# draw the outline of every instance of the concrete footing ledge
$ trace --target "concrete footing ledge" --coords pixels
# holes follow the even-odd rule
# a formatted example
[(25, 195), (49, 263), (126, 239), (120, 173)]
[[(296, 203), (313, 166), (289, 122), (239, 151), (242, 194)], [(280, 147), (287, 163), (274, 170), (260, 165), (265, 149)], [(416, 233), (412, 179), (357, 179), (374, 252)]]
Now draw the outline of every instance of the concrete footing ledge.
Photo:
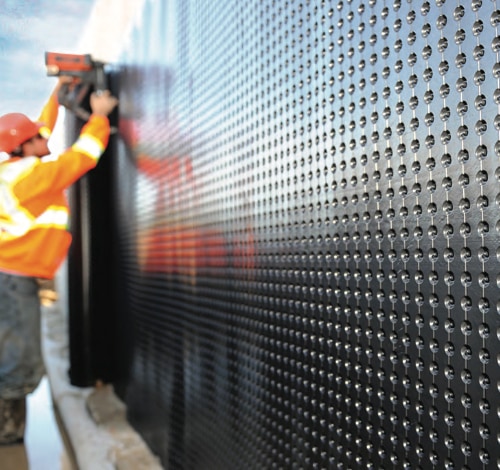
[(94, 387), (86, 388), (75, 387), (70, 384), (68, 376), (69, 364), (69, 352), (66, 316), (58, 301), (42, 306), (42, 318), (43, 352), (54, 405), (57, 409), (69, 440), (79, 470), (124, 470), (128, 469), (141, 470), (159, 470), (163, 468), (141, 437), (126, 421), (126, 407), (116, 395), (110, 385), (98, 384)]

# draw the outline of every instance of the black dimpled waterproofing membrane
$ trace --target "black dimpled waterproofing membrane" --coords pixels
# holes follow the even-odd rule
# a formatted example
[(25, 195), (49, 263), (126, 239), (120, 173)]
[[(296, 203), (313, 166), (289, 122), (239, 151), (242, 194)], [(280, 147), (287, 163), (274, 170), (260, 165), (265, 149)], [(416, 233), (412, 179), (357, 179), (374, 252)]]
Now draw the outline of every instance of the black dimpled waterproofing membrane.
[(122, 389), (132, 421), (168, 469), (500, 469), (499, 435), (500, 339), (500, 139), (500, 7), (496, 1), (316, 0), (181, 1), (145, 2), (142, 18), (131, 35), (120, 76), (121, 139), (116, 151), (116, 194), (122, 319), (135, 347), (122, 358), (130, 366)]

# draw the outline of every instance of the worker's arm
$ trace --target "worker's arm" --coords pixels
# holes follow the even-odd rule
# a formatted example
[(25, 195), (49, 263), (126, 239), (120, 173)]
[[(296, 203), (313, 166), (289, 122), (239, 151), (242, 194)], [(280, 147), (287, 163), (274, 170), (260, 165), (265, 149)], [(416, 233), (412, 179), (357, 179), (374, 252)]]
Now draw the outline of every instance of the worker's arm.
[(61, 87), (65, 85), (70, 86), (75, 83), (75, 79), (73, 77), (61, 76), (44, 106), (36, 122), (42, 123), (43, 127), (40, 129), (40, 133), (47, 139), (50, 137), (57, 120), (59, 108), (59, 104), (58, 95)]
[(58, 156), (41, 159), (37, 157), (25, 157), (15, 162), (15, 171), (10, 174), (12, 178), (11, 185), (13, 195), (17, 201), (16, 205), (22, 206), (35, 217), (44, 212), (51, 202), (51, 194), (59, 194), (91, 169), (95, 167), (107, 144), (109, 133), (109, 122), (106, 116), (92, 116), (82, 130), (76, 142), (68, 149)]
[(106, 91), (98, 97), (95, 93), (91, 97), (91, 106), (93, 113), (82, 129), (77, 141), (68, 149), (56, 158), (49, 157), (41, 160), (36, 157), (25, 157), (16, 163), (20, 169), (18, 174), (12, 181), (12, 190), (20, 204), (36, 216), (45, 211), (50, 193), (58, 193), (67, 188), (96, 165), (108, 143), (110, 131), (109, 121), (107, 116), (119, 102)]

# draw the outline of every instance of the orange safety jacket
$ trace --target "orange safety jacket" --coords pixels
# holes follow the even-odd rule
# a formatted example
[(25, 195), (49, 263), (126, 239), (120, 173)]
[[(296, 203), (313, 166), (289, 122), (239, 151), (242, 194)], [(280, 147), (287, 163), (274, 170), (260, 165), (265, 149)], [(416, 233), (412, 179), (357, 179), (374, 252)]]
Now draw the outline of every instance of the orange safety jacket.
[[(95, 167), (108, 142), (110, 130), (108, 118), (100, 115), (92, 115), (82, 129), (78, 139), (70, 148), (57, 157), (51, 155), (40, 158), (34, 156), (14, 157), (0, 163), (0, 271), (27, 276), (51, 279), (66, 256), (72, 237), (68, 231), (69, 219), (69, 205), (64, 191), (89, 170)], [(46, 137), (50, 136), (55, 124), (59, 105), (56, 96), (52, 95), (44, 108), (38, 121), (45, 124), (39, 132)]]

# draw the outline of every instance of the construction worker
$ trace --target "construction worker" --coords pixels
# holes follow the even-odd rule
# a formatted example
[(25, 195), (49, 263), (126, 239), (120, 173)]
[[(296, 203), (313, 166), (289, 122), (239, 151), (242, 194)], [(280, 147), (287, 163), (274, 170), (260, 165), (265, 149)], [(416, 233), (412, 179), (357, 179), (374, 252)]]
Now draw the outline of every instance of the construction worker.
[(108, 116), (117, 104), (117, 99), (107, 91), (92, 94), (90, 98), (91, 115), (74, 144), (58, 157), (49, 155), (48, 139), (56, 123), (59, 105), (57, 95), (61, 86), (73, 80), (68, 77), (61, 77), (37, 121), (31, 121), (25, 114), (11, 113), (0, 116), (0, 152), (5, 152), (10, 158), (0, 162), (0, 444), (23, 442), (26, 416), (26, 396), (37, 387), (45, 372), (41, 351), (40, 324), (40, 303), (38, 293), (38, 278), (51, 279), (66, 256), (71, 240), (68, 230), (69, 210), (64, 191), (87, 172), (95, 167), (108, 142), (110, 131)]

